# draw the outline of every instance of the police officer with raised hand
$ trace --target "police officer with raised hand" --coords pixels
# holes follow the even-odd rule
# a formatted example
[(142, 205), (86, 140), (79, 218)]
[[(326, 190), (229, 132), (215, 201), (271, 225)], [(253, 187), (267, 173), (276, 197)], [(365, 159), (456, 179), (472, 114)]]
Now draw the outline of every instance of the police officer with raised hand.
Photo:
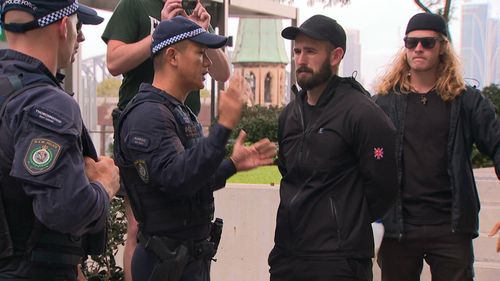
[[(120, 0), (113, 13), (101, 37), (107, 45), (107, 66), (110, 73), (114, 75), (124, 75), (119, 92), (118, 108), (113, 111), (113, 122), (115, 123), (118, 114), (138, 92), (141, 83), (151, 83), (153, 79), (153, 62), (149, 52), (152, 39), (152, 33), (161, 20), (167, 20), (179, 15), (187, 17), (205, 29), (210, 30), (210, 15), (200, 2), (193, 0)], [(137, 243), (137, 222), (134, 217), (125, 188), (122, 187), (116, 196), (124, 197), (127, 223), (127, 231), (123, 257), (123, 265), (125, 281), (131, 281), (130, 265), (132, 256)], [(229, 79), (230, 69), (227, 57), (222, 49), (208, 49), (207, 53), (212, 63), (208, 70), (211, 77), (220, 82), (225, 82)], [(187, 96), (185, 104), (197, 115), (201, 109), (200, 93), (197, 89)], [(113, 125), (116, 131), (116, 124)]]
[(194, 114), (184, 103), (189, 92), (204, 87), (204, 80), (212, 61), (207, 57), (207, 48), (222, 48), (228, 42), (226, 37), (209, 33), (203, 28), (185, 17), (177, 16), (170, 20), (162, 21), (154, 31), (151, 49), (155, 71), (153, 84), (142, 84), (138, 93), (127, 106), (121, 115), (115, 137), (120, 142), (115, 156), (135, 215), (139, 223), (139, 242), (132, 259), (132, 280), (184, 280), (196, 280), (205, 281), (210, 279), (210, 262), (216, 252), (221, 230), (220, 219), (212, 223), (214, 212), (214, 191), (224, 186), (226, 179), (237, 171), (241, 171), (272, 163), (277, 147), (267, 139), (263, 139), (250, 146), (244, 146), (245, 132), (240, 133), (230, 158), (225, 160), (225, 147), (232, 130), (240, 120), (243, 103), (242, 91), (243, 77), (235, 77), (230, 80), (227, 90), (220, 93), (218, 109), (219, 115), (218, 122), (211, 127), (209, 135), (204, 138), (201, 125)]
[(78, 35), (77, 30), (78, 13), (83, 24), (87, 24), (89, 8), (81, 6), (76, 0), (31, 1), (2, 0), (1, 21), (6, 34), (8, 49), (0, 51), (1, 116), (0, 123), (0, 234), (0, 280), (77, 280), (77, 265), (84, 254), (82, 238), (88, 234), (102, 231), (105, 226), (109, 208), (109, 202), (119, 188), (118, 170), (111, 158), (97, 156), (83, 124), (79, 107), (75, 100), (63, 90), (57, 77), (57, 70), (70, 65), (74, 54)]

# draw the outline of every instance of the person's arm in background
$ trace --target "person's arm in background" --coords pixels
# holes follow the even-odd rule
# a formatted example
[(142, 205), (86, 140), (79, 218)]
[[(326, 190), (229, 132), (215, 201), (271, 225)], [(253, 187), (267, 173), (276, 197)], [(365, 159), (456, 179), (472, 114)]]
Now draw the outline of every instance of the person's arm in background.
[[(207, 49), (207, 56), (211, 59), (212, 63), (208, 70), (211, 77), (217, 81), (224, 82), (228, 80), (230, 75), (230, 68), (229, 63), (227, 57), (222, 48), (217, 49)], [(202, 5), (199, 1), (197, 5), (189, 16), (187, 17), (208, 31), (212, 30), (211, 29), (210, 24), (211, 16)]]
[(135, 43), (127, 44), (121, 41), (117, 40), (109, 40), (107, 44), (107, 66), (109, 71), (113, 76), (117, 76), (127, 72), (137, 67), (143, 62), (150, 56), (150, 51), (151, 37), (150, 35)]
[[(151, 55), (150, 48), (152, 40), (151, 35), (149, 35), (138, 41), (129, 43), (111, 38), (107, 42), (107, 67), (111, 74), (115, 76), (125, 73), (135, 68), (148, 59)], [(185, 13), (182, 7), (181, 0), (166, 0), (161, 13), (161, 20), (169, 19), (179, 14)], [(130, 13), (142, 7), (134, 6), (133, 1), (121, 1), (115, 10), (117, 18)], [(112, 22), (109, 24), (126, 25), (122, 27), (128, 29), (130, 32), (138, 30), (138, 19), (131, 19), (125, 22), (118, 20), (116, 22)]]
[(206, 53), (212, 62), (212, 63), (208, 70), (211, 77), (219, 82), (224, 82), (228, 80), (230, 76), (230, 68), (228, 60), (226, 55), (223, 49), (219, 48), (220, 49), (207, 49)]
[[(499, 220), (491, 230), (489, 234), (490, 237), (494, 236), (496, 234), (500, 231), (500, 222)], [(496, 251), (499, 252), (500, 252), (500, 235), (499, 235), (496, 246)]]
[[(152, 39), (150, 34), (137, 42), (127, 43), (120, 40), (110, 39), (107, 43), (107, 66), (110, 73), (115, 76), (131, 71), (149, 58), (151, 54), (150, 49)], [(203, 6), (199, 2), (192, 15), (188, 17), (182, 6), (181, 0), (166, 0), (161, 13), (161, 20), (165, 20), (170, 19), (178, 15), (181, 15), (189, 18), (207, 30), (210, 20), (210, 16)], [(230, 70), (226, 55), (222, 49), (218, 49), (207, 52), (212, 64), (209, 70), (210, 75), (217, 81), (224, 82), (229, 78)], [(115, 13), (119, 13), (123, 10), (128, 9), (133, 9), (124, 4), (116, 8)], [(132, 21), (127, 24), (137, 24)], [(134, 29), (132, 25), (129, 29)]]

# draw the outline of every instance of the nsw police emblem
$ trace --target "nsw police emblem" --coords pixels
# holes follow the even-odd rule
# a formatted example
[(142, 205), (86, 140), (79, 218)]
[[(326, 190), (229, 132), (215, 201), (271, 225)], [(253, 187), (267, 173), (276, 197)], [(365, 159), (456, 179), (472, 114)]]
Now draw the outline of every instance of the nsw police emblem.
[(45, 139), (41, 139), (37, 138), (32, 140), (25, 156), (24, 161), (24, 165), (25, 167), (31, 175), (39, 175), (49, 171), (53, 168), (60, 153), (61, 149), (60, 145), (52, 141)]
[(149, 183), (149, 175), (146, 163), (144, 160), (136, 160), (135, 162), (134, 160), (134, 165), (138, 173), (138, 174), (143, 181), (145, 183)]

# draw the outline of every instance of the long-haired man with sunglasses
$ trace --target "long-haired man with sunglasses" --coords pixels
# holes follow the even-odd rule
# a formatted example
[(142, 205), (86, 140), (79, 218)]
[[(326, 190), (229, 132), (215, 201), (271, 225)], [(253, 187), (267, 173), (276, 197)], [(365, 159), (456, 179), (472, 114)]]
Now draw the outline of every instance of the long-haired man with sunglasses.
[(472, 239), (478, 236), (478, 223), (479, 202), (471, 162), (472, 145), (476, 144), (480, 151), (493, 159), (497, 174), (500, 178), (500, 124), (493, 105), (475, 89), (465, 84), (457, 57), (448, 39), (445, 21), (440, 15), (421, 13), (410, 18), (404, 40), (405, 48), (396, 57), (394, 62), (378, 85), (376, 102), (394, 122), (397, 130), (397, 146), (399, 196), (392, 210), (384, 216), (385, 236), (378, 255), (378, 263), (382, 270), (382, 281), (410, 281), (419, 280), (424, 260), (430, 265), (433, 280), (451, 281), (473, 280), (473, 252)]

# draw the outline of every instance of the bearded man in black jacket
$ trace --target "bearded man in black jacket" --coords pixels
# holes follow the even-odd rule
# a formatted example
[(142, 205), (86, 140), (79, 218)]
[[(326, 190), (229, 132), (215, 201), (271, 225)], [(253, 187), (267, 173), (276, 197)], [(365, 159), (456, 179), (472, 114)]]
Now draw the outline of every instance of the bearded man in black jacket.
[(373, 235), (370, 223), (379, 218), (387, 211), (396, 195), (395, 129), (383, 112), (371, 99), (361, 85), (352, 78), (337, 77), (338, 67), (346, 50), (346, 35), (342, 27), (333, 19), (320, 15), (316, 15), (305, 21), (300, 27), (287, 27), (282, 32), (283, 37), (294, 41), (294, 54), (298, 84), (301, 88), (296, 97), (283, 111), (279, 119), (279, 168), (283, 177), (280, 186), (280, 204), (278, 210), (275, 237), (275, 245), (269, 257), (271, 281), (309, 280), (322, 281), (372, 280)]

